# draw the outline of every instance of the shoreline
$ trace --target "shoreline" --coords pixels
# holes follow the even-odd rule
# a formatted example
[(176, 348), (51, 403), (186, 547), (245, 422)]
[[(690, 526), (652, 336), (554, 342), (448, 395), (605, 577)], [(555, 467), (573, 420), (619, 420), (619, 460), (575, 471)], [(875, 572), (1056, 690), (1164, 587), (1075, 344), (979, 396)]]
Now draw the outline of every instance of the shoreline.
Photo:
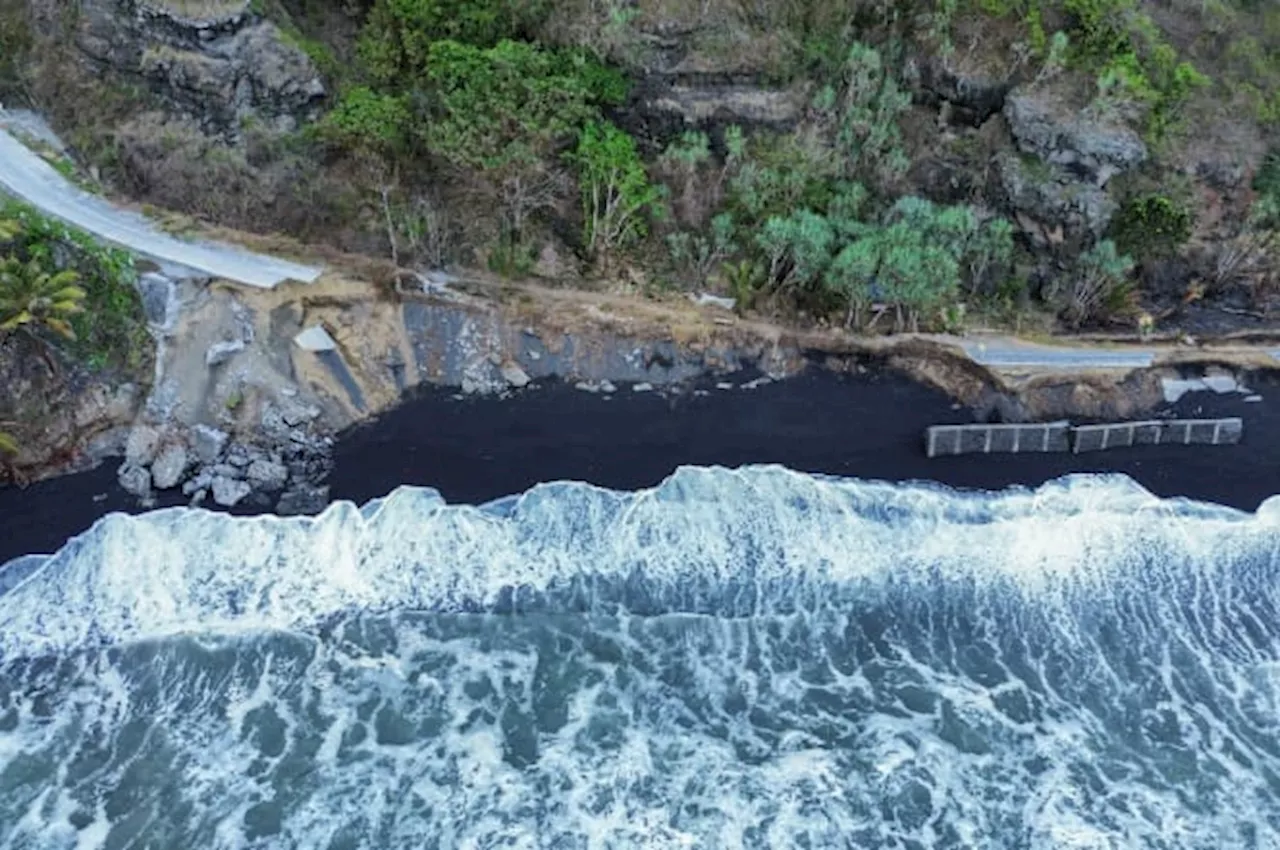
[[(973, 413), (941, 392), (893, 372), (876, 370), (850, 375), (810, 368), (797, 376), (741, 389), (758, 375), (741, 372), (729, 378), (735, 389), (717, 389), (715, 379), (701, 379), (674, 392), (636, 391), (624, 384), (612, 396), (587, 392), (558, 381), (547, 381), (507, 396), (463, 396), (444, 388), (423, 389), (380, 418), (342, 433), (334, 448), (334, 468), (328, 479), (332, 499), (364, 503), (404, 484), (434, 487), (451, 503), (479, 503), (521, 492), (542, 481), (579, 480), (623, 491), (654, 486), (681, 465), (719, 466), (778, 463), (798, 471), (901, 482), (924, 479), (962, 490), (998, 490), (1013, 486), (1035, 487), (1070, 473), (1124, 473), (1160, 497), (1184, 497), (1252, 511), (1267, 497), (1280, 493), (1280, 442), (1269, 438), (1280, 431), (1280, 377), (1263, 376), (1251, 390), (1264, 396), (1261, 402), (1246, 402), (1244, 394), (1189, 393), (1156, 413), (1184, 417), (1242, 416), (1246, 430), (1240, 445), (1215, 447), (1147, 446), (1085, 454), (970, 455), (927, 459), (922, 436), (927, 425), (972, 423)], [(144, 511), (116, 482), (116, 462), (110, 461), (91, 471), (41, 481), (26, 488), (0, 487), (0, 564), (24, 554), (53, 552), (107, 513)], [(187, 504), (179, 493), (161, 494), (153, 508)], [(244, 515), (263, 513), (264, 509), (241, 505), (229, 513)]]

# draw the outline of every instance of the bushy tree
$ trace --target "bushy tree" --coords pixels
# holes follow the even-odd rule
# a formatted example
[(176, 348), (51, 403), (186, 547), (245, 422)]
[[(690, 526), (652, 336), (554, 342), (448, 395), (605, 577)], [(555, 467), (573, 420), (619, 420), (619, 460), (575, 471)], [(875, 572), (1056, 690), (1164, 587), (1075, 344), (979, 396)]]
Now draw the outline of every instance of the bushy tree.
[(1169, 257), (1175, 254), (1190, 237), (1192, 221), (1190, 211), (1167, 196), (1153, 193), (1132, 198), (1125, 203), (1111, 222), (1108, 234), (1120, 252), (1144, 261)]
[(366, 86), (358, 86), (347, 91), (337, 105), (324, 118), (320, 126), (321, 131), (328, 139), (346, 148), (387, 158), (393, 158), (405, 150), (414, 130), (413, 116), (405, 96), (380, 92)]
[(722, 268), (726, 259), (739, 251), (736, 235), (737, 230), (732, 214), (720, 213), (711, 219), (709, 233), (681, 231), (667, 235), (666, 241), (671, 260), (679, 274), (691, 273), (694, 284), (700, 287), (706, 285), (709, 277), (718, 267)]
[(490, 47), (505, 39), (517, 38), (544, 17), (548, 7), (547, 3), (516, 0), (378, 0), (371, 9), (357, 45), (357, 51), (364, 71), (373, 80), (386, 87), (410, 88), (425, 74), (433, 43), (447, 40), (480, 47)]
[(456, 166), (482, 173), (500, 187), (511, 230), (518, 236), (528, 213), (545, 201), (537, 185), (545, 179), (551, 153), (598, 113), (598, 103), (619, 102), (627, 90), (621, 77), (580, 54), (555, 52), (527, 43), (506, 40), (486, 49), (451, 41), (435, 42), (427, 66), (427, 78), (431, 85), (432, 112), (423, 131), (429, 151)]
[(775, 216), (769, 219), (757, 236), (757, 244), (766, 257), (768, 279), (776, 286), (785, 290), (814, 289), (830, 263), (836, 243), (836, 234), (826, 216), (807, 210), (801, 210), (788, 217)]
[(855, 42), (849, 49), (839, 84), (826, 87), (820, 93), (815, 105), (819, 111), (827, 114), (832, 125), (835, 148), (844, 160), (844, 175), (858, 179), (872, 178), (880, 182), (891, 182), (904, 174), (909, 163), (902, 147), (902, 138), (899, 121), (910, 105), (911, 95), (901, 87), (887, 66), (880, 52), (867, 45)]
[(743, 226), (755, 228), (774, 216), (787, 216), (799, 209), (823, 210), (831, 200), (833, 182), (840, 176), (843, 168), (839, 154), (821, 137), (812, 133), (780, 135), (761, 135), (740, 149), (737, 155), (730, 149), (731, 174), (728, 180), (729, 209)]
[(921, 315), (929, 314), (956, 298), (960, 281), (960, 267), (954, 252), (938, 242), (928, 238), (928, 234), (904, 219), (886, 225), (867, 229), (863, 236), (846, 246), (834, 260), (829, 285), (844, 294), (850, 305), (850, 321), (856, 318), (860, 308), (872, 297), (887, 302), (895, 308), (898, 327), (917, 329)]
[(607, 270), (611, 254), (647, 234), (648, 217), (656, 208), (661, 196), (658, 188), (650, 182), (633, 138), (608, 121), (590, 121), (580, 131), (577, 146), (569, 158), (578, 170), (584, 222), (583, 241), (587, 252)]

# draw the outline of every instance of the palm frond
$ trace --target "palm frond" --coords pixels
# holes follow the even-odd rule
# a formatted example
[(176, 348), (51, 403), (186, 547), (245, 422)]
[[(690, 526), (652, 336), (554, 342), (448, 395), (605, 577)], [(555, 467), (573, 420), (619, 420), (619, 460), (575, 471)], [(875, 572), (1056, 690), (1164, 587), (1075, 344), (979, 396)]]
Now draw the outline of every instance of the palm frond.
[(63, 337), (70, 340), (75, 340), (76, 336), (73, 329), (70, 324), (63, 319), (49, 316), (43, 319), (43, 324), (54, 332)]
[(83, 301), (87, 296), (86, 291), (78, 286), (66, 286), (49, 295), (50, 298), (56, 301)]
[(17, 454), (19, 449), (16, 440), (10, 435), (4, 432), (0, 431), (0, 454)]
[(52, 287), (68, 287), (79, 282), (80, 276), (78, 272), (72, 269), (67, 269), (50, 276), (48, 285)]
[(32, 314), (27, 310), (23, 309), (11, 317), (0, 322), (0, 331), (12, 331), (19, 327), (32, 321)]

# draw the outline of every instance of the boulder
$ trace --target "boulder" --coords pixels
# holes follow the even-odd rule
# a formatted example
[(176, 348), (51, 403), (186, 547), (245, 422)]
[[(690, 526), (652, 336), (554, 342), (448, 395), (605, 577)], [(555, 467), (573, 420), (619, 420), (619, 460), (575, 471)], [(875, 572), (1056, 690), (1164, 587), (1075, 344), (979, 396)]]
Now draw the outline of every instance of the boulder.
[(255, 490), (276, 491), (283, 489), (287, 481), (288, 475), (288, 470), (283, 464), (270, 460), (256, 460), (250, 464), (246, 471), (246, 480)]
[(946, 60), (934, 55), (924, 55), (907, 67), (915, 72), (906, 74), (908, 81), (921, 99), (933, 105), (949, 104), (948, 117), (950, 123), (977, 127), (1002, 110), (1012, 86), (1007, 79), (991, 77), (982, 73), (969, 73), (951, 66)]
[(208, 474), (214, 477), (223, 477), (238, 480), (243, 478), (244, 474), (242, 469), (234, 465), (227, 463), (222, 463), (207, 467)]
[(1076, 109), (1047, 93), (1014, 92), (1006, 98), (1003, 113), (1020, 150), (1064, 169), (1077, 180), (1102, 187), (1114, 176), (1137, 167), (1148, 157), (1147, 148), (1138, 133), (1118, 118), (1100, 115), (1097, 111)]
[(279, 409), (280, 417), (284, 424), (292, 428), (313, 421), (321, 415), (321, 411), (318, 407), (287, 398), (281, 401)]
[(160, 446), (162, 436), (160, 430), (150, 425), (140, 424), (135, 426), (130, 433), (125, 446), (125, 459), (126, 465), (142, 467), (149, 465), (155, 458)]
[(86, 0), (79, 4), (75, 39), (81, 53), (98, 69), (109, 69), (146, 87), (153, 98), (175, 113), (195, 116), (204, 132), (234, 137), (240, 134), (247, 118), (257, 118), (262, 125), (288, 131), (320, 113), (326, 90), (314, 65), (304, 51), (284, 37), (276, 25), (254, 14), (233, 11), (192, 19), (179, 16), (161, 4), (136, 4), (122, 0)]
[(210, 464), (215, 462), (221, 455), (229, 438), (226, 432), (204, 425), (197, 425), (192, 430), (195, 456), (201, 463)]
[(182, 491), (184, 495), (189, 496), (203, 490), (207, 490), (211, 485), (213, 476), (209, 469), (202, 469), (198, 473), (183, 484)]
[(211, 490), (214, 502), (220, 506), (229, 508), (233, 507), (250, 494), (252, 488), (247, 482), (234, 479), (224, 476), (214, 476), (211, 482)]
[(151, 468), (152, 483), (157, 490), (166, 490), (177, 486), (186, 470), (189, 460), (186, 448), (180, 444), (170, 444), (160, 451)]
[(126, 461), (120, 468), (117, 474), (117, 479), (121, 488), (132, 495), (141, 499), (150, 495), (152, 482), (151, 475), (146, 468)]
[(528, 385), (531, 379), (527, 373), (516, 363), (508, 363), (501, 368), (501, 375), (506, 382), (513, 387), (518, 388), (522, 388)]

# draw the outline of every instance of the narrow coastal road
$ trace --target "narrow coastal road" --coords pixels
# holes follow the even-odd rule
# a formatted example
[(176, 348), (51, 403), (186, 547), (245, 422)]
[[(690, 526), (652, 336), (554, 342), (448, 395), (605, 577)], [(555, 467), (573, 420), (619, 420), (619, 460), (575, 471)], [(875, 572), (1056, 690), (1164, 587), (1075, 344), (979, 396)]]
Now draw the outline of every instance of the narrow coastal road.
[(144, 217), (116, 207), (104, 200), (75, 186), (40, 157), (4, 130), (0, 128), (0, 190), (22, 199), (44, 212), (109, 242), (153, 260), (163, 266), (188, 270), (196, 275), (223, 279), (259, 288), (270, 288), (289, 280), (312, 283), (324, 270), (254, 253), (218, 243), (186, 241), (165, 234)]
[(1148, 349), (1114, 349), (1057, 347), (1040, 345), (1007, 338), (966, 338), (958, 341), (969, 357), (979, 364), (990, 367), (1023, 367), (1043, 369), (1066, 369), (1076, 371), (1087, 369), (1129, 369), (1148, 368), (1155, 362), (1156, 352)]

